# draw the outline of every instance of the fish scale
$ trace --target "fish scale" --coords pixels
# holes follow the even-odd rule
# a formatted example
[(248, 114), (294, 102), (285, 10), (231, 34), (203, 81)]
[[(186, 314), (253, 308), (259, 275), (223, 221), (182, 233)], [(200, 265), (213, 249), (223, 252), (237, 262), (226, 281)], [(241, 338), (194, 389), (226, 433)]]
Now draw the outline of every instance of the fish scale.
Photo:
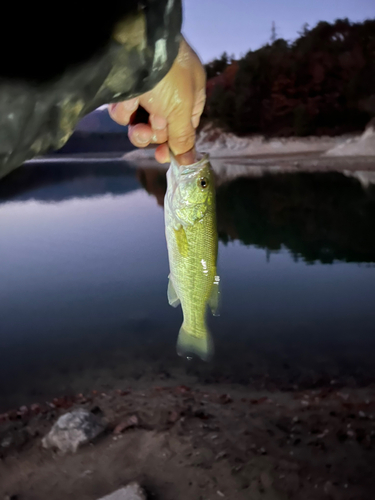
[[(194, 165), (186, 166), (179, 165), (173, 158), (167, 174), (167, 190), (165, 198), (165, 228), (170, 269), (170, 281), (168, 292), (170, 304), (175, 306), (181, 303), (184, 320), (180, 332), (178, 342), (178, 351), (180, 355), (197, 354), (203, 359), (208, 359), (212, 353), (212, 344), (206, 324), (206, 311), (208, 303), (212, 309), (216, 309), (218, 293), (218, 279), (216, 270), (218, 241), (216, 223), (214, 177), (207, 155)], [(208, 184), (205, 188), (201, 188), (201, 180)]]

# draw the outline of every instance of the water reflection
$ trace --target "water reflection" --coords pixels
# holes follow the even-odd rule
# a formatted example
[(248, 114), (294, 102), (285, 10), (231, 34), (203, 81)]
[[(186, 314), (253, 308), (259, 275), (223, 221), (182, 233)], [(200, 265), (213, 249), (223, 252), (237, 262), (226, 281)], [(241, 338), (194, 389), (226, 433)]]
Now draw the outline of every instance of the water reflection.
[[(331, 263), (335, 260), (350, 262), (375, 262), (375, 187), (371, 186), (365, 190), (357, 180), (338, 173), (321, 173), (271, 174), (260, 177), (239, 178), (218, 188), (217, 194), (218, 227), (221, 241), (225, 243), (231, 240), (239, 240), (244, 244), (266, 249), (270, 252), (277, 251), (284, 247), (288, 249), (295, 259), (301, 258), (308, 263), (320, 262)], [(156, 197), (158, 204), (162, 206), (166, 186), (164, 169), (138, 169), (137, 176), (145, 189)]]
[[(375, 185), (364, 189), (358, 180), (338, 173), (321, 173), (269, 174), (262, 177), (240, 178), (220, 186), (217, 191), (218, 224), (220, 240), (224, 243), (235, 240), (274, 252), (286, 247), (296, 260), (300, 258), (309, 263), (317, 262), (330, 263), (337, 261), (375, 263)], [(139, 189), (139, 182), (147, 192), (155, 196), (158, 205), (162, 207), (166, 188), (166, 172), (164, 168), (137, 168), (135, 179), (133, 167), (121, 160), (79, 161), (47, 161), (30, 163), (25, 167), (14, 172), (0, 183), (0, 203), (8, 201), (26, 201), (31, 199), (43, 202), (56, 202), (77, 198), (97, 197), (107, 194), (118, 196)]]
[(0, 181), (0, 203), (11, 201), (23, 201), (34, 200), (42, 202), (58, 202), (76, 198), (84, 198), (101, 196), (108, 194), (115, 196), (121, 195), (139, 188), (139, 184), (134, 177), (134, 169), (127, 163), (121, 160), (82, 160), (48, 160), (30, 161), (23, 167), (15, 171)]
[[(375, 293), (375, 267), (369, 268), (348, 261), (369, 263), (375, 261), (374, 226), (374, 190), (364, 191), (357, 181), (337, 174), (290, 174), (235, 180), (218, 188), (218, 222), (222, 241), (219, 257), (223, 302), (220, 318), (210, 318), (217, 353), (212, 364), (186, 363), (176, 356), (175, 347), (182, 312), (169, 307), (166, 296), (168, 269), (162, 206), (166, 185), (164, 168), (133, 169), (122, 161), (93, 162), (34, 162), (15, 172), (0, 183), (0, 409), (61, 394), (137, 384), (215, 382), (242, 383), (258, 388), (275, 386), (285, 388), (295, 385), (310, 387), (336, 380), (344, 383), (365, 384), (375, 380), (375, 309), (372, 304)], [(335, 262), (329, 266), (320, 263)]]

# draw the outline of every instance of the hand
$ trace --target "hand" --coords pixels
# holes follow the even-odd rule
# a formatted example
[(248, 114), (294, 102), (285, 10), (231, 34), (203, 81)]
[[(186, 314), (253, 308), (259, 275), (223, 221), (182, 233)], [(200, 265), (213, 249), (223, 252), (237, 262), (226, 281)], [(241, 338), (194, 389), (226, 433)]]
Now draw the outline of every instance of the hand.
[(130, 141), (137, 147), (145, 147), (152, 143), (160, 144), (155, 151), (155, 158), (160, 163), (170, 162), (169, 147), (181, 164), (190, 164), (196, 161), (194, 148), (195, 140), (195, 130), (198, 126), (205, 102), (205, 71), (198, 57), (184, 39), (181, 42), (178, 55), (167, 75), (150, 91), (136, 98), (109, 106), (109, 113), (113, 120), (122, 125), (128, 125), (134, 112), (141, 106), (149, 113), (149, 124), (141, 124), (129, 125), (128, 132)]

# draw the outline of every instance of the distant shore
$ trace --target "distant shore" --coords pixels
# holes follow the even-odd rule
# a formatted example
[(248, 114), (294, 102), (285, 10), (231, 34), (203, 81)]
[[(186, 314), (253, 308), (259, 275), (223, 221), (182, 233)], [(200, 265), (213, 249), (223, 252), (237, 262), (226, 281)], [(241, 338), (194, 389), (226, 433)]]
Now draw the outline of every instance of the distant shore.
[[(239, 137), (209, 127), (200, 132), (197, 141), (197, 151), (202, 152), (209, 152), (211, 159), (212, 165), (217, 175), (217, 179), (220, 184), (241, 176), (259, 176), (270, 173), (319, 172), (333, 171), (356, 177), (364, 187), (375, 182), (375, 132), (373, 128), (369, 128), (362, 134), (333, 137), (279, 138), (267, 139), (263, 137), (251, 137), (247, 138)], [(160, 165), (154, 159), (154, 148), (148, 148), (135, 150), (125, 154), (122, 158), (135, 165), (143, 167)]]

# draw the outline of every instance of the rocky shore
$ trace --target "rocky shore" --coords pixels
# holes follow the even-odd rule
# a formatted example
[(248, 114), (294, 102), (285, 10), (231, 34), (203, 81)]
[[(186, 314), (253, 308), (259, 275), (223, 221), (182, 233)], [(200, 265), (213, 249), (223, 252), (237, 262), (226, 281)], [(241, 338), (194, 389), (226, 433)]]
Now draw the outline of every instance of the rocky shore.
[[(0, 498), (34, 500), (39, 499), (61, 500), (73, 495), (81, 500), (98, 499), (126, 486), (129, 482), (137, 481), (147, 498), (201, 500), (223, 498), (240, 499), (339, 500), (370, 500), (375, 487), (375, 479), (372, 472), (375, 455), (375, 388), (337, 388), (333, 380), (331, 386), (310, 390), (253, 392), (249, 389), (231, 386), (230, 392), (219, 392), (226, 387), (153, 386), (146, 390), (123, 389), (109, 392), (58, 398), (44, 404), (37, 404), (4, 413), (0, 416)], [(55, 436), (63, 432), (65, 447), (60, 448)], [(91, 433), (93, 424), (97, 432)], [(129, 497), (113, 496), (120, 499)]]

